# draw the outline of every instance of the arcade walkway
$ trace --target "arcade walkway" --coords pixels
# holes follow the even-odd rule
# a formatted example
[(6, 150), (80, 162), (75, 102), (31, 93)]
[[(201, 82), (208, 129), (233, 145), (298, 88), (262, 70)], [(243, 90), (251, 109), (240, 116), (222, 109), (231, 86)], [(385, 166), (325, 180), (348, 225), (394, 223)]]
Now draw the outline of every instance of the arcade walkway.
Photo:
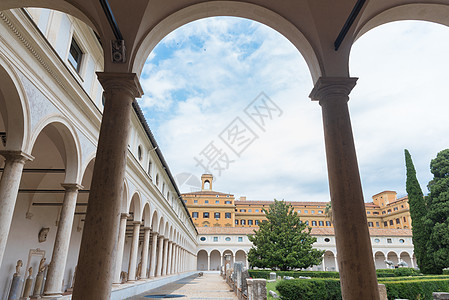
[(169, 298), (190, 299), (197, 299), (206, 300), (210, 299), (229, 300), (237, 300), (237, 298), (223, 279), (218, 273), (205, 273), (201, 278), (194, 275), (175, 282), (127, 299), (130, 300), (157, 299)]

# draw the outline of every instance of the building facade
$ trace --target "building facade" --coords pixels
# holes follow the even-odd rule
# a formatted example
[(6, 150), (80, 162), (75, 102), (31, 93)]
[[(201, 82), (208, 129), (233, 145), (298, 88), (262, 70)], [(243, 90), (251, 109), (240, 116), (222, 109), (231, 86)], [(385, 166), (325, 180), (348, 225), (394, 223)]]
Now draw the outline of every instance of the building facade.
[[(226, 194), (212, 190), (213, 182), (213, 176), (210, 174), (203, 174), (201, 178), (202, 180), (202, 190), (200, 191), (181, 194), (186, 205), (189, 210), (195, 226), (200, 227), (252, 227), (257, 228), (260, 222), (266, 219), (264, 215), (264, 209), (268, 210), (273, 201), (246, 200), (246, 197), (241, 197), (237, 201), (233, 194)], [(384, 191), (377, 194), (372, 197), (373, 201), (369, 203), (365, 203), (365, 209), (368, 227), (382, 229), (411, 229), (411, 221), (407, 196), (397, 198), (397, 193), (393, 191)], [(326, 209), (330, 202), (314, 202), (292, 201), (288, 202), (299, 215), (302, 221), (307, 223), (311, 228), (333, 228), (332, 216), (331, 208)]]

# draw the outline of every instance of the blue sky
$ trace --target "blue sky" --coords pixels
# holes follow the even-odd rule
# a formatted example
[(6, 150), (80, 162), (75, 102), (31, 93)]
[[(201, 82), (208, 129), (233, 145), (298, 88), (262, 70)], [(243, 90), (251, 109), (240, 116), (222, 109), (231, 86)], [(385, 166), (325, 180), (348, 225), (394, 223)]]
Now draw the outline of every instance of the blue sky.
[[(320, 106), (307, 97), (313, 86), (306, 63), (293, 45), (280, 34), (265, 25), (241, 18), (219, 17), (199, 20), (180, 27), (164, 38), (149, 56), (142, 73), (141, 81), (145, 94), (139, 102), (174, 175), (188, 172), (199, 178), (205, 171), (199, 161), (215, 174), (214, 189), (257, 200), (284, 199), (292, 201), (328, 201), (329, 197)], [(438, 151), (449, 147), (449, 123), (447, 119), (449, 108), (449, 86), (445, 72), (449, 67), (447, 52), (449, 45), (449, 29), (443, 26), (424, 22), (396, 22), (379, 27), (362, 36), (353, 47), (350, 66), (351, 76), (359, 77), (358, 83), (351, 94), (350, 109), (365, 199), (369, 202), (373, 194), (386, 190), (396, 190), (400, 196), (405, 194), (405, 173), (403, 149), (408, 148), (412, 155), (424, 193), (430, 179), (429, 164)], [(267, 113), (263, 127), (248, 112), (256, 107)], [(239, 141), (230, 139), (233, 130), (244, 132)], [(181, 192), (189, 192), (191, 187), (180, 183)]]

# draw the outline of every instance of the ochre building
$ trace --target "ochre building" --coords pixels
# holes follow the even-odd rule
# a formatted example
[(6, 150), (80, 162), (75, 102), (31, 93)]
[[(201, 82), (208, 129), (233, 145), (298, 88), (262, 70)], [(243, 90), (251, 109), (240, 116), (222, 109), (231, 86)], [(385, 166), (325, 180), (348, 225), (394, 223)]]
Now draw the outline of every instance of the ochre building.
[[(246, 197), (241, 197), (236, 201), (234, 195), (215, 191), (212, 188), (213, 176), (210, 174), (203, 174), (201, 178), (202, 182), (202, 187), (201, 191), (182, 194), (184, 200), (196, 227), (257, 227), (261, 221), (265, 220), (264, 209), (268, 210), (273, 201), (268, 201), (246, 200)], [(384, 191), (377, 194), (372, 197), (373, 202), (365, 203), (365, 208), (367, 216), (368, 227), (388, 229), (411, 229), (411, 221), (407, 196), (398, 198), (396, 191)], [(288, 202), (300, 216), (301, 220), (313, 228), (328, 228), (333, 227), (330, 213), (325, 210), (329, 202), (314, 202), (292, 201)]]

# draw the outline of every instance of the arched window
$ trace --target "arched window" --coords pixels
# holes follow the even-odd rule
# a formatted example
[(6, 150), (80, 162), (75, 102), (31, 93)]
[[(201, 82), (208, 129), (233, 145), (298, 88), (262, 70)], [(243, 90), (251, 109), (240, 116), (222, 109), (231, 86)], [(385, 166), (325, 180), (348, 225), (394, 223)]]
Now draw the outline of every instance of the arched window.
[(159, 184), (159, 174), (157, 174), (156, 177), (156, 186), (160, 185)]
[(140, 144), (138, 147), (138, 160), (141, 161), (142, 161), (143, 156), (142, 151), (142, 147)]
[(147, 172), (150, 176), (151, 177), (152, 166), (152, 162), (150, 158), (148, 165), (148, 171)]

